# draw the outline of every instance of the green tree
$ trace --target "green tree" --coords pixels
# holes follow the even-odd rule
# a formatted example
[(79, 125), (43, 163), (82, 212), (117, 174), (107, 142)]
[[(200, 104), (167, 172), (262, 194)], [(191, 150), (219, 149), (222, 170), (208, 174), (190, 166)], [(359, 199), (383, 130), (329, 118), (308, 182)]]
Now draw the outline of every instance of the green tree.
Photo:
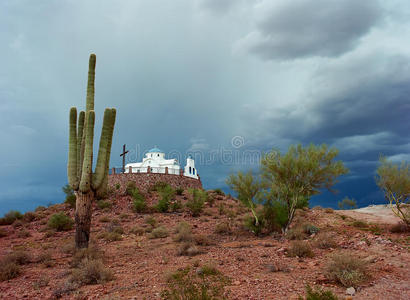
[(270, 153), (263, 156), (261, 162), (261, 170), (263, 185), (268, 191), (271, 198), (275, 198), (285, 203), (288, 211), (287, 222), (282, 231), (287, 231), (293, 219), (298, 204), (302, 199), (311, 197), (312, 195), (319, 194), (321, 189), (327, 189), (332, 192), (336, 192), (331, 188), (337, 181), (337, 177), (348, 173), (348, 169), (344, 166), (342, 161), (333, 161), (338, 154), (338, 150), (334, 148), (329, 148), (325, 144), (318, 146), (312, 144), (306, 147), (299, 145), (290, 145), (287, 153), (282, 155), (280, 152), (274, 150)]
[(380, 165), (377, 170), (376, 181), (377, 184), (384, 193), (386, 198), (391, 205), (393, 213), (406, 223), (408, 225), (410, 225), (410, 209), (409, 205), (410, 191), (410, 166), (407, 162), (403, 161), (400, 165), (394, 164), (385, 157), (380, 157)]
[(349, 197), (346, 197), (341, 200), (343, 201), (339, 201), (338, 204), (339, 209), (352, 209), (357, 208), (357, 204), (355, 199), (354, 198), (350, 199)]
[(255, 226), (259, 226), (259, 219), (258, 215), (256, 211), (256, 206), (255, 202), (257, 194), (260, 192), (261, 188), (260, 180), (254, 177), (251, 171), (244, 173), (240, 171), (236, 175), (232, 174), (227, 178), (226, 182), (232, 190), (233, 190), (237, 193), (237, 197), (244, 205), (250, 209), (254, 218), (255, 222)]

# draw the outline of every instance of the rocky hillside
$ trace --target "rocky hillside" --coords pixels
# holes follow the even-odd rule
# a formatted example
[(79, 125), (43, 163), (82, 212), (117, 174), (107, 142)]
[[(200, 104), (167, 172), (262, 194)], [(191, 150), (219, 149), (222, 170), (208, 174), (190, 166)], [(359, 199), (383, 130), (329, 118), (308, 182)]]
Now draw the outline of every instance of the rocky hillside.
[[(298, 299), (299, 295), (305, 297), (307, 284), (315, 290), (321, 289), (330, 291), (340, 299), (410, 299), (410, 240), (409, 233), (399, 226), (369, 223), (357, 213), (354, 218), (341, 211), (319, 208), (299, 210), (293, 227), (288, 235), (272, 234), (258, 237), (244, 227), (243, 222), (250, 212), (231, 197), (209, 190), (209, 200), (195, 218), (190, 210), (184, 206), (191, 197), (186, 190), (175, 196), (174, 212), (160, 213), (149, 209), (144, 213), (133, 212), (133, 197), (118, 194), (94, 205), (92, 228), (92, 245), (88, 251), (75, 252), (73, 242), (74, 230), (71, 223), (61, 216), (51, 216), (62, 213), (73, 219), (73, 209), (67, 204), (54, 205), (48, 208), (38, 208), (35, 212), (16, 217), (12, 225), (0, 225), (0, 299), (154, 299), (171, 298), (182, 290), (194, 293), (197, 286), (206, 287), (211, 296), (205, 299), (270, 299)], [(154, 206), (161, 196), (155, 191), (145, 194), (149, 207)], [(349, 270), (342, 269), (348, 264)]]

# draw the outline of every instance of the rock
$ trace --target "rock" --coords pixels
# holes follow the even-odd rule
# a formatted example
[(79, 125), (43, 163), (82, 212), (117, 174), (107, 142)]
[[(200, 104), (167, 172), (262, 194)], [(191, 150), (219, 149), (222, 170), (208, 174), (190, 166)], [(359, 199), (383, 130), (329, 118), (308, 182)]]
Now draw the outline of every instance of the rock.
[(240, 285), (240, 281), (235, 281), (234, 280), (233, 285), (237, 286)]
[(356, 291), (354, 287), (350, 287), (346, 289), (346, 294), (352, 296), (354, 295)]

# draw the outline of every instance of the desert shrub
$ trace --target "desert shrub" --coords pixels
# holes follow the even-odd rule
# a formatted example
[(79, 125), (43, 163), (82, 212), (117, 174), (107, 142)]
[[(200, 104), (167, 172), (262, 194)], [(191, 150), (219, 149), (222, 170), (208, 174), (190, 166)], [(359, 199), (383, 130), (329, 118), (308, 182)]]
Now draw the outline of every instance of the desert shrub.
[(180, 200), (172, 200), (170, 203), (169, 208), (171, 212), (175, 212), (180, 211), (183, 207), (183, 206)]
[(97, 202), (97, 206), (99, 209), (103, 209), (110, 208), (112, 207), (112, 203), (108, 201), (102, 200), (98, 200)]
[(69, 204), (69, 205), (71, 208), (75, 208), (76, 204), (76, 196), (73, 189), (72, 188), (69, 184), (66, 184), (62, 189), (66, 196), (64, 203)]
[(123, 213), (118, 217), (122, 220), (120, 221), (127, 221), (129, 217), (129, 215), (125, 213)]
[(264, 220), (261, 216), (259, 219), (259, 222), (256, 226), (255, 222), (255, 218), (252, 216), (247, 216), (244, 220), (244, 227), (255, 234), (255, 235), (259, 235), (261, 234), (264, 227)]
[(115, 184), (115, 189), (118, 190), (121, 188), (121, 185), (118, 183)]
[(149, 225), (153, 228), (155, 228), (157, 225), (157, 221), (154, 217), (150, 216), (147, 216), (144, 221), (145, 221), (145, 223)]
[(343, 253), (338, 253), (331, 256), (325, 268), (325, 276), (329, 279), (337, 282), (341, 284), (346, 287), (357, 287), (361, 283), (367, 279), (367, 263), (363, 260), (355, 256), (350, 253), (345, 252)]
[(62, 295), (68, 294), (76, 290), (79, 286), (78, 284), (70, 281), (71, 280), (66, 280), (54, 290), (52, 294), (53, 298), (58, 299), (62, 297), (64, 296)]
[(102, 216), (99, 220), (100, 222), (105, 223), (110, 222), (110, 218), (107, 216)]
[(69, 217), (63, 213), (61, 212), (62, 213), (57, 213), (51, 216), (48, 222), (48, 227), (57, 231), (62, 231), (71, 230), (73, 226), (73, 220)]
[(346, 209), (353, 209), (357, 208), (357, 203), (355, 199), (354, 198), (350, 199), (349, 197), (346, 197), (341, 200), (343, 201), (339, 201), (338, 204), (339, 209), (345, 210)]
[(303, 229), (305, 233), (311, 235), (311, 234), (315, 234), (319, 232), (319, 228), (312, 224), (307, 223), (303, 225)]
[(183, 195), (184, 189), (180, 187), (176, 188), (175, 191), (176, 195)]
[(50, 282), (50, 278), (47, 277), (43, 275), (41, 275), (39, 279), (33, 283), (33, 288), (36, 289), (44, 288), (44, 287), (48, 286), (49, 282)]
[(156, 187), (156, 191), (158, 191), (160, 196), (160, 199), (156, 207), (159, 212), (167, 212), (169, 208), (170, 204), (170, 202), (174, 199), (175, 195), (175, 191), (174, 190), (171, 186), (167, 184), (163, 184), (160, 182), (158, 182), (159, 186)]
[(27, 212), (23, 215), (23, 219), (22, 217), (23, 221), (24, 221), (28, 223), (29, 223), (35, 220), (36, 218), (36, 214), (32, 212)]
[(214, 232), (218, 234), (227, 235), (231, 234), (232, 232), (230, 225), (226, 222), (221, 222), (223, 223), (218, 223), (215, 227)]
[(352, 227), (353, 226), (357, 228), (367, 228), (369, 226), (366, 222), (358, 220), (356, 220), (352, 223)]
[(179, 247), (177, 253), (180, 256), (194, 256), (199, 254), (203, 252), (196, 246), (191, 242), (183, 242)]
[(64, 202), (64, 203), (68, 204), (71, 208), (75, 208), (76, 206), (76, 197), (73, 193), (73, 195), (67, 196)]
[(38, 256), (36, 260), (37, 262), (42, 264), (46, 267), (51, 267), (53, 266), (53, 262), (52, 257), (50, 252), (43, 252)]
[(396, 224), (391, 226), (390, 228), (390, 232), (395, 233), (403, 233), (410, 232), (410, 226), (409, 226), (402, 222), (400, 222)]
[(35, 212), (42, 212), (46, 210), (46, 207), (42, 206), (38, 206), (35, 210)]
[(177, 225), (176, 230), (176, 234), (174, 237), (174, 241), (179, 242), (188, 242), (192, 241), (193, 238), (192, 233), (191, 225), (185, 222), (181, 222)]
[(328, 214), (334, 213), (334, 210), (331, 208), (326, 208), (324, 209), (325, 213), (330, 213)]
[(317, 236), (314, 243), (316, 247), (322, 249), (337, 248), (338, 245), (337, 244), (334, 238), (333, 234), (332, 234), (328, 232), (320, 232)]
[[(71, 267), (75, 268), (79, 267), (81, 263), (85, 260), (98, 260), (102, 259), (103, 255), (103, 253), (100, 249), (94, 242), (90, 243), (88, 248), (79, 249), (75, 249), (75, 246), (74, 249), (74, 254), (70, 264)], [(69, 244), (74, 246), (74, 243)]]
[(169, 202), (167, 198), (161, 198), (158, 202), (156, 206), (155, 206), (158, 211), (158, 212), (162, 212), (163, 213), (168, 211), (170, 203)]
[(113, 221), (106, 226), (106, 231), (109, 232), (113, 232), (118, 234), (122, 234), (124, 233), (124, 229), (123, 228), (118, 220), (114, 219)]
[(15, 263), (11, 261), (6, 261), (2, 260), (1, 262), (0, 260), (0, 281), (3, 281), (12, 279), (18, 277), (21, 273), (20, 266)]
[(314, 253), (309, 243), (307, 242), (299, 241), (296, 241), (292, 242), (288, 251), (288, 256), (293, 257), (314, 257)]
[(96, 284), (108, 282), (114, 278), (113, 274), (110, 270), (105, 267), (101, 260), (83, 260), (78, 267), (73, 270), (71, 276), (70, 281), (76, 283), (81, 286), (81, 285)]
[(219, 271), (213, 267), (208, 267), (204, 266), (195, 268), (187, 267), (178, 270), (167, 277), (167, 288), (161, 292), (162, 298), (169, 300), (185, 299), (218, 300), (228, 299), (225, 295), (225, 286), (229, 284), (230, 280)]
[(143, 228), (139, 226), (135, 226), (131, 228), (129, 232), (132, 234), (134, 234), (138, 236), (140, 236), (144, 234), (145, 232), (144, 228)]
[(127, 195), (132, 196), (133, 191), (137, 188), (136, 185), (137, 184), (133, 181), (129, 181), (126, 186), (125, 193)]
[(331, 292), (333, 291), (328, 290), (324, 290), (320, 288), (313, 290), (308, 284), (306, 287), (306, 297), (304, 298), (300, 296), (299, 295), (299, 300), (338, 300), (338, 297)]
[(197, 235), (194, 235), (193, 237), (193, 241), (194, 241), (196, 245), (204, 246), (208, 246), (213, 244), (211, 240), (210, 240), (208, 236), (201, 234)]
[(306, 233), (303, 227), (304, 226), (298, 225), (293, 227), (286, 232), (286, 238), (290, 240), (302, 240), (306, 238)]
[(1, 228), (0, 229), (0, 238), (5, 237), (8, 235), (7, 231)]
[(19, 265), (22, 265), (30, 263), (30, 257), (28, 253), (22, 250), (16, 250), (18, 251), (14, 251), (7, 255), (4, 259), (6, 261), (15, 263)]
[(208, 196), (207, 192), (199, 189), (190, 189), (189, 192), (190, 192), (190, 196), (186, 204), (186, 206), (190, 211), (192, 215), (192, 216), (196, 217), (200, 215), (203, 209), (204, 205), (204, 203), (208, 200)]
[(12, 226), (15, 228), (19, 228), (23, 226), (23, 222), (21, 220), (17, 220), (13, 222)]
[(163, 226), (159, 226), (151, 231), (151, 232), (148, 236), (148, 238), (152, 239), (163, 238), (168, 237), (169, 233), (167, 229)]
[(265, 202), (261, 214), (261, 218), (263, 218), (264, 227), (268, 233), (280, 231), (286, 224), (288, 220), (288, 213), (286, 204), (284, 202), (277, 200), (270, 200)]
[(218, 188), (216, 189), (214, 189), (214, 191), (217, 195), (222, 196), (226, 195), (225, 194), (222, 190), (223, 189)]
[(19, 220), (23, 218), (23, 216), (19, 211), (11, 210), (9, 212), (5, 214), (3, 218), (0, 219), (0, 225), (11, 225), (14, 221)]
[(31, 236), (30, 232), (26, 230), (22, 230), (20, 231), (19, 231), (16, 233), (17, 237), (22, 238), (26, 238)]
[(133, 202), (133, 210), (136, 212), (141, 213), (145, 211), (147, 207), (147, 204), (145, 198), (141, 192), (140, 193), (139, 189), (135, 188), (132, 192)]
[(109, 242), (118, 241), (122, 240), (122, 235), (120, 233), (116, 232), (103, 232), (98, 234), (97, 238), (102, 239)]
[(171, 186), (169, 184), (165, 182), (160, 181), (158, 182), (157, 182), (152, 186), (150, 188), (151, 191), (155, 191), (159, 192), (163, 190), (164, 189), (166, 189)]

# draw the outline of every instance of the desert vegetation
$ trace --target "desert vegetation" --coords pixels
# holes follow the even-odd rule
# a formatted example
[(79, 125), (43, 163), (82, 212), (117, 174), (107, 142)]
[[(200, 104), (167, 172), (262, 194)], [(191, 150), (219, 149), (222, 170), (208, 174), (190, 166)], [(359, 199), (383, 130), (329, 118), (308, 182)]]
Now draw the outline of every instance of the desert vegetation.
[[(305, 299), (344, 299), (346, 294), (353, 295), (358, 299), (367, 299), (381, 295), (387, 299), (393, 297), (400, 299), (400, 293), (386, 287), (392, 282), (402, 287), (408, 282), (404, 269), (408, 267), (408, 227), (404, 221), (387, 225), (376, 223), (362, 215), (349, 215), (353, 207), (343, 200), (343, 211), (319, 207), (309, 208), (310, 192), (314, 193), (323, 188), (330, 188), (336, 180), (336, 175), (347, 171), (333, 160), (335, 153), (324, 147), (302, 148), (294, 147), (291, 155), (270, 157), (264, 164), (259, 175), (249, 172), (232, 175), (226, 180), (239, 197), (235, 198), (219, 190), (175, 189), (166, 183), (159, 183), (141, 192), (132, 180), (122, 188), (110, 187), (114, 192), (93, 202), (91, 208), (96, 217), (91, 220), (91, 233), (93, 238), (87, 248), (77, 249), (74, 238), (75, 211), (69, 202), (48, 207), (39, 207), (33, 212), (10, 211), (1, 219), (0, 234), (0, 290), (10, 296), (14, 292), (27, 293), (28, 297), (57, 298), (85, 298), (96, 295), (100, 297), (178, 299), (246, 299), (250, 298)], [(304, 169), (309, 158), (311, 163), (329, 166), (313, 179), (309, 177), (312, 171), (306, 171), (306, 182), (315, 186), (309, 193), (286, 198), (282, 193), (293, 188), (306, 186), (295, 178), (285, 181), (285, 175), (293, 177), (292, 172), (282, 174), (283, 178), (276, 179), (283, 170), (276, 164), (285, 164)], [(292, 187), (284, 187), (285, 182), (292, 183)], [(393, 253), (387, 261), (385, 253)]]

